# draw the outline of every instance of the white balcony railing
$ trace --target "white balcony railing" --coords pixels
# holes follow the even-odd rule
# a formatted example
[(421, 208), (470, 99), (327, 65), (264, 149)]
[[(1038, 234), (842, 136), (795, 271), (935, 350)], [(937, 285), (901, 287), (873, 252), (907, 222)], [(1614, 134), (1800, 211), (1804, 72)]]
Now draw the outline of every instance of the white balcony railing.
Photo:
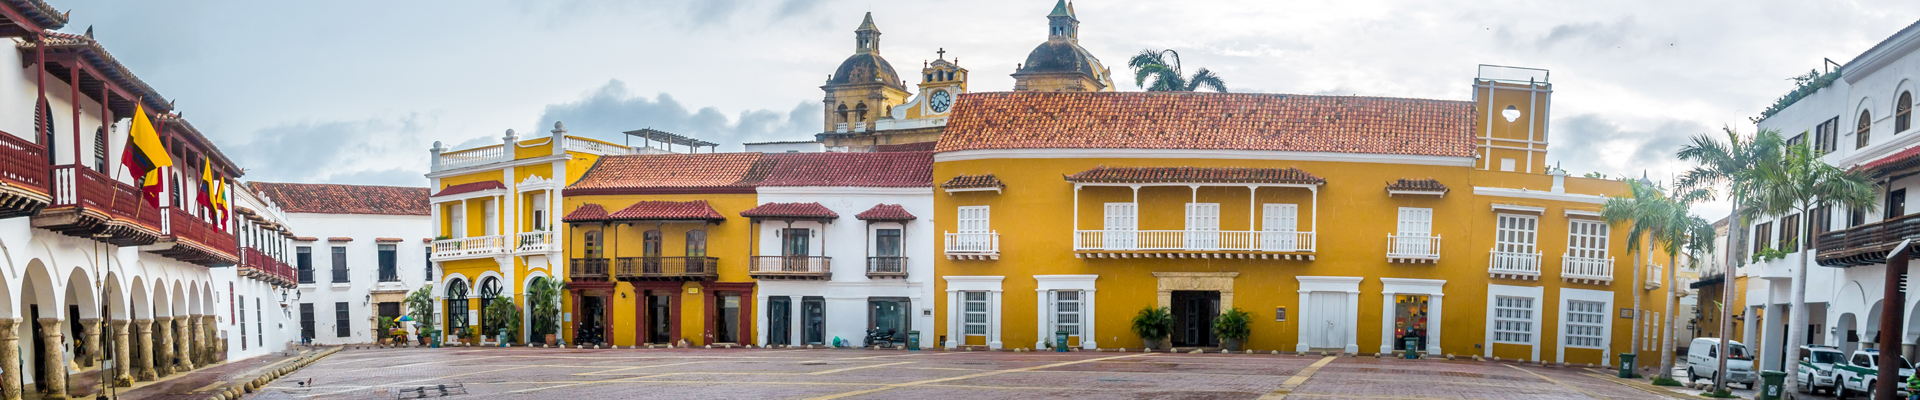
[(1112, 230), (1083, 230), (1075, 232), (1074, 243), (1075, 251), (1245, 251), (1268, 252), (1313, 252), (1315, 248), (1314, 232), (1211, 231), (1161, 230), (1140, 230), (1132, 231)]
[(1661, 265), (1649, 263), (1647, 272), (1648, 274), (1645, 278), (1645, 287), (1650, 290), (1661, 287), (1661, 285), (1663, 278), (1663, 268)]
[(1540, 274), (1540, 253), (1527, 253), (1491, 251), (1489, 273), (1495, 277), (1499, 277), (1519, 279), (1537, 279)]
[(440, 154), (438, 168), (447, 169), (482, 164), (510, 159), (511, 156), (503, 145), (489, 146)]
[(1440, 257), (1440, 237), (1436, 235), (1389, 235), (1387, 258), (1391, 261), (1424, 262), (1437, 261)]
[(495, 235), (441, 240), (435, 241), (433, 258), (437, 259), (458, 257), (489, 256), (507, 251), (507, 236)]
[(526, 232), (518, 234), (518, 238), (516, 252), (547, 252), (551, 245), (553, 233), (550, 231), (536, 231), (534, 232)]
[(949, 258), (974, 259), (997, 259), (1000, 251), (999, 235), (996, 230), (987, 232), (946, 232), (945, 251)]
[(1585, 257), (1578, 257), (1570, 255), (1563, 255), (1563, 265), (1562, 275), (1563, 279), (1578, 282), (1587, 282), (1601, 284), (1611, 283), (1613, 277), (1613, 261), (1611, 257), (1605, 259)]
[(582, 152), (606, 155), (628, 154), (631, 150), (623, 145), (612, 144), (590, 139), (567, 136), (565, 143), (565, 147), (566, 151)]
[(848, 133), (848, 124), (844, 122), (835, 123), (834, 133)]

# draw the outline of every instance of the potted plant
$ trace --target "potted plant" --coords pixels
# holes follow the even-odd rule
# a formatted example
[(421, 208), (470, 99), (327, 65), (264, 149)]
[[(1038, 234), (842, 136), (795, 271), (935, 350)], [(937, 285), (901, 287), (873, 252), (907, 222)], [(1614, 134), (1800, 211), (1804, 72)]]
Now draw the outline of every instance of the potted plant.
[(438, 332), (435, 328), (435, 319), (432, 314), (433, 304), (431, 283), (409, 293), (403, 301), (409, 312), (408, 314), (420, 333), (420, 344), (429, 345), (429, 337)]
[(462, 336), (468, 345), (478, 345), (481, 337), (481, 328), (476, 325), (467, 325), (467, 332)]
[(1214, 319), (1212, 329), (1215, 334), (1220, 338), (1222, 347), (1229, 351), (1241, 351), (1245, 341), (1250, 335), (1250, 328), (1251, 316), (1246, 312), (1236, 307), (1227, 310)]
[(1165, 307), (1154, 308), (1148, 307), (1141, 310), (1132, 321), (1132, 330), (1143, 340), (1145, 349), (1156, 349), (1161, 347), (1163, 341), (1172, 329), (1173, 319), (1169, 308)]
[(549, 346), (557, 345), (557, 323), (560, 310), (559, 305), (561, 288), (559, 281), (543, 277), (537, 277), (527, 290), (527, 311), (531, 313), (532, 333), (536, 335), (544, 335), (544, 342)]
[(486, 321), (498, 321), (493, 324), (496, 341), (503, 346), (514, 341), (519, 336), (520, 328), (520, 309), (514, 302), (511, 296), (503, 296), (489, 303), (488, 307), (483, 311), (486, 315)]

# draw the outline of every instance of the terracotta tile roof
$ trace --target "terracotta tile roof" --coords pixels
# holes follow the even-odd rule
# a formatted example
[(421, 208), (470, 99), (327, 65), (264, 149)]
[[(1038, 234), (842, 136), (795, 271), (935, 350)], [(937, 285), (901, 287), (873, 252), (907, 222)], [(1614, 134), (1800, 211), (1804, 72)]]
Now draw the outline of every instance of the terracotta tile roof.
[(753, 193), (751, 184), (765, 177), (773, 168), (772, 159), (764, 158), (762, 153), (733, 153), (622, 155), (601, 157), (580, 179), (566, 189), (565, 195), (674, 193), (698, 192), (703, 193)]
[(329, 237), (326, 241), (333, 242), (350, 242), (354, 240), (350, 237)]
[(598, 204), (588, 203), (582, 205), (563, 217), (563, 222), (579, 222), (602, 221), (606, 220), (608, 215), (604, 208)]
[[(66, 13), (61, 12), (42, 0), (10, 0), (6, 2), (19, 13), (44, 29), (60, 29), (68, 23), (69, 17)], [(15, 24), (20, 23), (16, 20)]]
[(254, 191), (279, 203), (284, 211), (290, 213), (347, 214), (396, 215), (430, 215), (429, 189), (420, 187), (374, 186), (359, 185), (250, 182), (250, 186)]
[(775, 153), (765, 155), (765, 159), (773, 160), (775, 165), (771, 172), (754, 186), (840, 186), (863, 187), (931, 187), (933, 152), (889, 152), (885, 153)]
[(752, 218), (794, 218), (817, 219), (838, 219), (838, 214), (817, 202), (801, 203), (775, 203), (769, 202), (751, 209), (740, 212), (740, 216)]
[(423, 243), (431, 243), (435, 240), (432, 238), (424, 238), (420, 241)]
[(629, 220), (699, 220), (718, 221), (725, 220), (724, 216), (712, 208), (706, 201), (698, 200), (685, 202), (665, 201), (640, 201), (626, 208), (608, 215), (607, 219), (616, 221)]
[(1853, 168), (1852, 170), (1861, 172), (1876, 176), (1882, 176), (1882, 172), (1902, 170), (1920, 165), (1920, 147), (1913, 147), (1876, 159), (1867, 162)]
[(984, 174), (982, 175), (959, 175), (940, 185), (944, 189), (968, 189), (993, 188), (1004, 189), (1005, 185), (993, 174)]
[(482, 181), (448, 186), (439, 192), (432, 195), (431, 197), (438, 197), (468, 193), (476, 192), (495, 189), (506, 189), (505, 185), (498, 181)]
[(1176, 183), (1195, 182), (1218, 183), (1270, 183), (1293, 184), (1323, 184), (1326, 180), (1295, 168), (1244, 168), (1236, 167), (1214, 168), (1186, 167), (1109, 167), (1101, 166), (1065, 177), (1066, 181), (1081, 183)]
[(87, 62), (117, 86), (141, 96), (146, 109), (156, 112), (171, 112), (171, 104), (152, 87), (133, 74), (130, 69), (118, 61), (95, 39), (87, 36), (48, 30), (40, 43), (29, 41), (18, 45), (23, 54), (31, 54), (36, 46), (44, 42), (49, 53), (72, 52), (83, 53)]
[(1448, 192), (1448, 188), (1435, 179), (1400, 179), (1387, 185), (1385, 189), (1393, 191), (1413, 191), (1436, 192)]
[(396, 243), (404, 241), (404, 239), (400, 238), (384, 237), (376, 238), (376, 242), (381, 243)]
[(299, 237), (295, 237), (291, 239), (297, 241), (312, 242), (320, 240), (315, 237), (306, 237), (303, 236)]
[(874, 152), (902, 152), (925, 151), (933, 151), (938, 142), (921, 142), (917, 143), (898, 144), (884, 145), (876, 145), (873, 149)]
[(1460, 101), (1370, 97), (1232, 93), (1095, 92), (1022, 92), (969, 93), (961, 95), (936, 149), (941, 152), (986, 149), (1089, 148), (1255, 150), (1473, 157), (1475, 114), (1472, 102)]
[(898, 204), (878, 204), (873, 207), (856, 215), (856, 219), (871, 221), (907, 221), (916, 219), (916, 217), (905, 210), (904, 207)]

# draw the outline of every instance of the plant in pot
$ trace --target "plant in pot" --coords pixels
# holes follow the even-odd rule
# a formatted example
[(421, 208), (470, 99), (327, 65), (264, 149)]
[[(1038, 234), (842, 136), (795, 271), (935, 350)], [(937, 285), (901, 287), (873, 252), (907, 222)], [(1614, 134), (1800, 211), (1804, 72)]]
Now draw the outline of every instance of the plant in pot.
[(1157, 349), (1161, 347), (1162, 343), (1172, 329), (1173, 319), (1169, 308), (1165, 307), (1154, 308), (1148, 307), (1141, 310), (1132, 321), (1132, 329), (1145, 343), (1144, 347), (1148, 349)]
[(559, 317), (561, 284), (556, 280), (538, 276), (527, 290), (528, 311), (531, 315), (532, 333), (537, 337), (544, 334), (544, 342), (549, 346), (557, 345), (557, 324)]
[(503, 346), (517, 341), (520, 331), (520, 308), (515, 304), (511, 296), (503, 296), (489, 303), (487, 309), (483, 311), (486, 315), (485, 321), (496, 321), (492, 327), (496, 335), (496, 340)]
[(435, 319), (432, 315), (433, 304), (432, 293), (432, 285), (428, 284), (409, 293), (403, 301), (408, 309), (414, 324), (419, 328), (421, 345), (426, 345), (430, 344), (430, 337), (438, 332), (435, 328)]
[(1250, 335), (1250, 326), (1251, 318), (1249, 313), (1236, 307), (1227, 310), (1214, 319), (1212, 329), (1215, 334), (1220, 338), (1223, 348), (1229, 351), (1241, 351), (1245, 341)]

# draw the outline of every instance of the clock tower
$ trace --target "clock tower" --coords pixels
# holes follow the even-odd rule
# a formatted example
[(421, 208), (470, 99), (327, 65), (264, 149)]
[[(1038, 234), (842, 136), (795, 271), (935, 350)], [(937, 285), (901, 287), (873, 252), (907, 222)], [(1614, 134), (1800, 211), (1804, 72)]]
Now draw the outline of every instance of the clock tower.
[(894, 113), (905, 119), (914, 119), (939, 117), (944, 118), (952, 111), (952, 107), (958, 96), (967, 91), (967, 70), (958, 66), (957, 60), (951, 61), (944, 59), (944, 48), (936, 52), (939, 58), (924, 64), (921, 76), (923, 80), (918, 86), (918, 93), (915, 99), (906, 104), (903, 111)]

